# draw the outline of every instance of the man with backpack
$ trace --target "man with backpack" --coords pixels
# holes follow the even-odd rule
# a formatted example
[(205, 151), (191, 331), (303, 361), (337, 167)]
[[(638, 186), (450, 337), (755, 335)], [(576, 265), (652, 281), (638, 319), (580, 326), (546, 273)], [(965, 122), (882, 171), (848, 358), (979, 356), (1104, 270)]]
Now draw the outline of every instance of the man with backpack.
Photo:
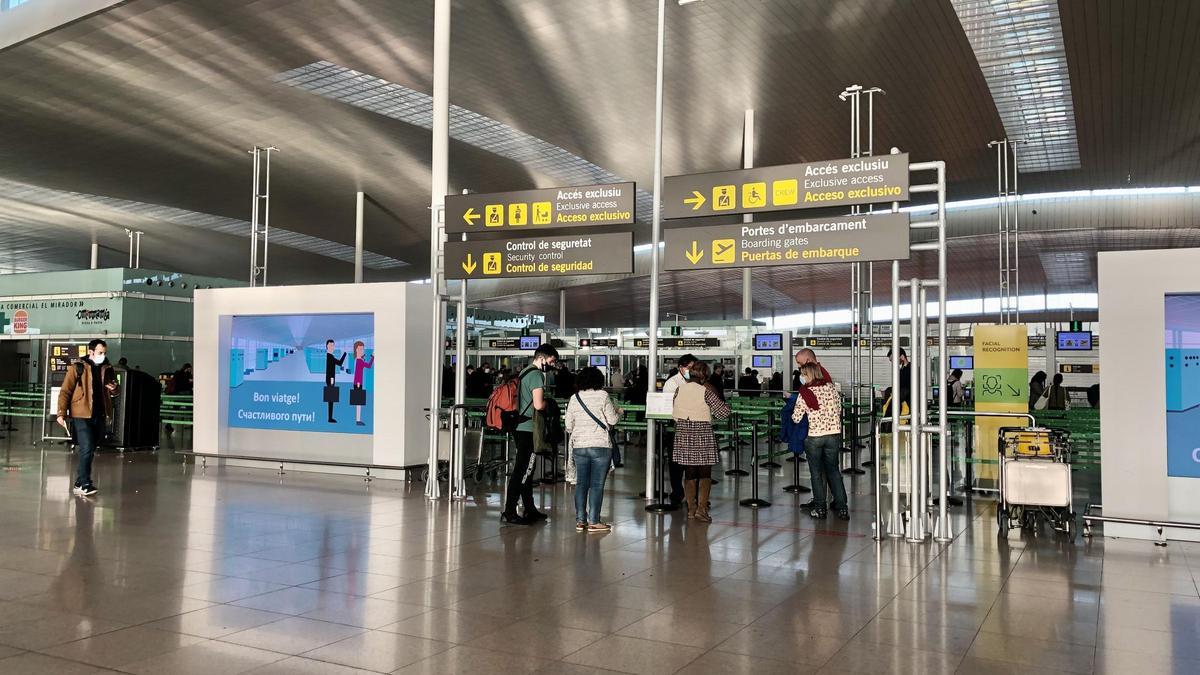
[[(547, 389), (546, 370), (554, 366), (558, 358), (557, 350), (551, 344), (542, 344), (537, 349), (529, 366), (522, 370), (515, 383), (515, 398), (509, 385), (497, 389), (489, 403), (489, 426), (494, 425), (493, 412), (499, 413), (503, 428), (512, 432), (516, 447), (516, 457), (507, 487), (501, 521), (512, 524), (529, 525), (544, 520), (547, 516), (537, 509), (533, 499), (534, 471), (536, 457), (534, 440), (535, 416), (546, 409), (550, 395)], [(516, 509), (519, 500), (523, 505), (525, 511), (519, 516)], [(503, 409), (513, 403), (514, 410)], [(499, 398), (511, 399), (499, 403)], [(497, 405), (493, 405), (493, 400), (498, 400)]]
[(106, 362), (107, 345), (102, 339), (93, 339), (88, 344), (86, 357), (74, 363), (67, 371), (59, 393), (57, 404), (57, 423), (70, 432), (67, 421), (69, 417), (74, 429), (79, 458), (73, 490), (76, 494), (90, 496), (98, 492), (92, 478), (91, 471), (97, 442), (103, 437), (107, 424), (113, 413), (112, 399), (118, 388), (114, 367)]

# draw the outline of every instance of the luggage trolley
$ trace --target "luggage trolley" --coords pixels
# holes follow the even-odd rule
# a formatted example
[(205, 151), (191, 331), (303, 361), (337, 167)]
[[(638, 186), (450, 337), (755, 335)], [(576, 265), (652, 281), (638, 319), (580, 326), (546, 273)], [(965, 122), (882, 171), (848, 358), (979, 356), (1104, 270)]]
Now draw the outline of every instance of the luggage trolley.
[(1004, 427), (999, 430), (998, 437), (1000, 503), (997, 510), (999, 533), (1006, 536), (1009, 530), (1019, 528), (1035, 528), (1040, 520), (1045, 520), (1056, 530), (1063, 532), (1074, 538), (1077, 529), (1072, 501), (1073, 489), (1070, 460), (1071, 456), (1069, 432), (1041, 427)]

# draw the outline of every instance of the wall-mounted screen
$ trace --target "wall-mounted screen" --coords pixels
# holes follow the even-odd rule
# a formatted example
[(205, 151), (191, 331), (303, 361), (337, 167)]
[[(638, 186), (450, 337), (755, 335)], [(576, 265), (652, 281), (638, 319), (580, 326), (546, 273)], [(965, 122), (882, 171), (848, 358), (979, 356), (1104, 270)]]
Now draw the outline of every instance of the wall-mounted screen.
[(1062, 351), (1089, 351), (1093, 349), (1092, 333), (1089, 331), (1057, 331), (1057, 350)]
[(540, 337), (536, 336), (525, 336), (520, 338), (519, 349), (525, 351), (532, 351), (537, 349), (541, 343)]
[(1166, 389), (1166, 422), (1168, 465), (1168, 476), (1177, 477), (1200, 478), (1200, 294), (1187, 295), (1169, 295), (1165, 297), (1164, 329)]
[(782, 334), (778, 333), (770, 334), (756, 334), (754, 337), (754, 350), (759, 351), (777, 351), (782, 350)]
[(374, 404), (374, 314), (307, 314), (292, 315), (232, 316), (229, 350), (221, 360), (229, 370), (228, 426), (253, 429), (361, 434), (373, 434)]
[(608, 366), (608, 355), (591, 355), (589, 359), (589, 365), (594, 367), (603, 368)]
[(769, 355), (752, 355), (752, 368), (772, 368), (773, 361), (773, 357)]
[(950, 369), (973, 370), (973, 356), (950, 356), (949, 361), (949, 365)]

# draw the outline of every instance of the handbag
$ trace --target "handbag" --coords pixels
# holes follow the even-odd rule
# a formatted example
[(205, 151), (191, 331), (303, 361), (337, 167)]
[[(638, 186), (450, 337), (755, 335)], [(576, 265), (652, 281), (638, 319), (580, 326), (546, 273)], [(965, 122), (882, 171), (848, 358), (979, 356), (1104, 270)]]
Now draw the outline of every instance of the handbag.
[(338, 403), (340, 399), (340, 389), (335, 385), (325, 385), (323, 393), (323, 401), (327, 403)]
[(1047, 408), (1049, 401), (1049, 396), (1050, 390), (1046, 389), (1042, 395), (1038, 397), (1035, 403), (1034, 408), (1036, 410), (1044, 410)]
[(620, 466), (622, 463), (616, 429), (610, 427), (593, 414), (581, 398), (580, 393), (576, 393), (576, 399), (585, 413), (599, 426), (607, 432), (609, 437), (613, 466)]
[(361, 386), (354, 386), (350, 392), (350, 405), (355, 406), (366, 406), (366, 394), (365, 389)]

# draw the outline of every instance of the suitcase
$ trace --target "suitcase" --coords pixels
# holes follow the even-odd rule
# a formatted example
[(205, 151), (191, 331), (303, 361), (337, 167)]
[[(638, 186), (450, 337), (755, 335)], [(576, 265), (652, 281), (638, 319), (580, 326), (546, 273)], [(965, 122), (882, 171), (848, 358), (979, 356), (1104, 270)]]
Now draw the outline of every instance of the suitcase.
[(335, 385), (325, 385), (323, 393), (323, 401), (327, 403), (338, 403), (340, 399), (340, 389)]
[(1072, 485), (1070, 465), (1062, 462), (1041, 460), (1002, 458), (1004, 503), (1026, 506), (1070, 507), (1072, 502)]
[(366, 406), (366, 391), (360, 386), (356, 386), (350, 390), (349, 404), (353, 406)]

